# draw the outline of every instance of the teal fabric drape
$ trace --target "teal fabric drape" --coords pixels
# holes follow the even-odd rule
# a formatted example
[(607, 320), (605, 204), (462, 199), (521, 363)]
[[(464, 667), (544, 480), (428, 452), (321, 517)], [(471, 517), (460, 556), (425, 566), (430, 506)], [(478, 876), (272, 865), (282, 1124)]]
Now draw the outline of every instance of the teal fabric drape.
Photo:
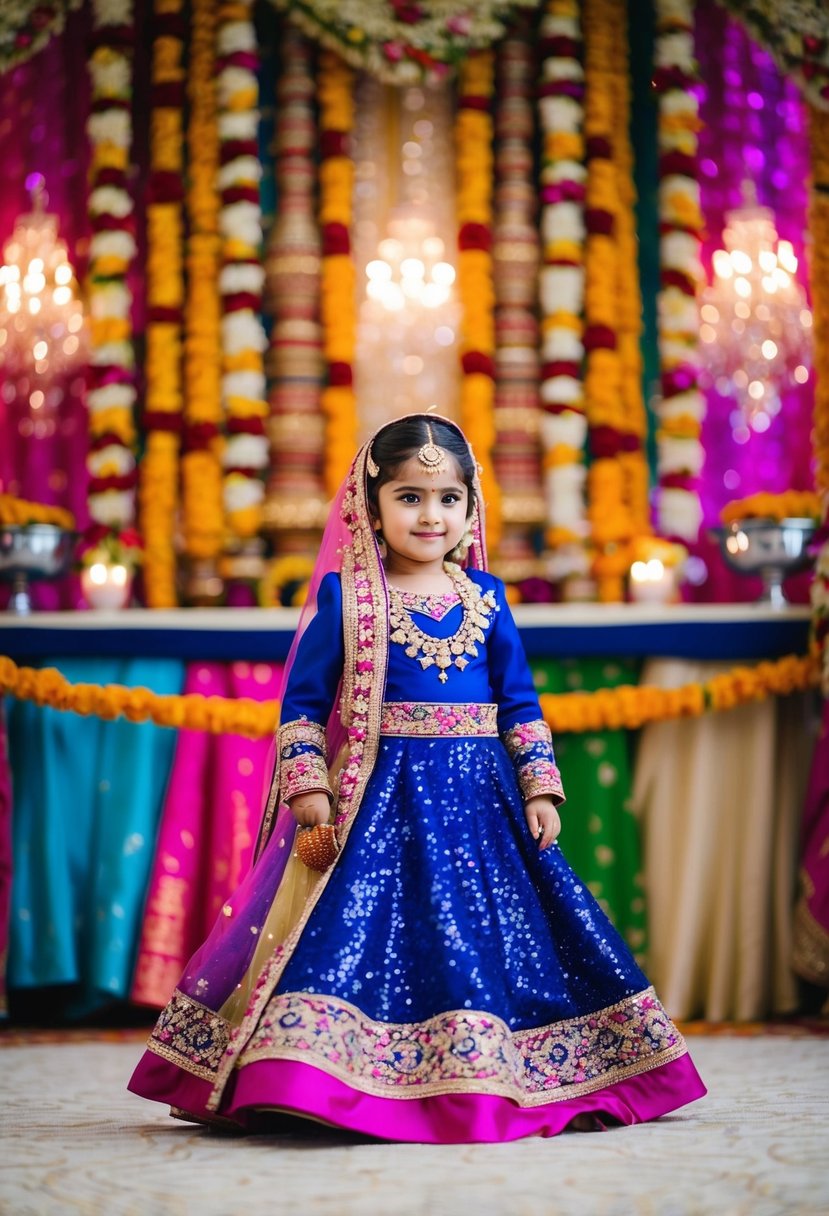
[[(10, 700), (7, 707), (13, 790), (13, 874), (8, 976), (9, 989), (66, 986), (66, 1014), (82, 1015), (109, 999), (127, 996), (161, 808), (176, 739), (175, 731), (121, 720), (107, 722)], [(114, 683), (149, 687), (162, 695), (181, 692), (185, 666), (175, 660), (67, 659), (53, 663), (70, 682)]]
[[(642, 877), (638, 824), (631, 810), (632, 769), (629, 733), (621, 729), (554, 736), (555, 753), (561, 770), (567, 801), (562, 810), (562, 846), (569, 863), (584, 881), (641, 962), (646, 950), (646, 911)], [(638, 682), (639, 662), (634, 659), (586, 658), (558, 660), (534, 660), (532, 666), (538, 693), (586, 692)]]

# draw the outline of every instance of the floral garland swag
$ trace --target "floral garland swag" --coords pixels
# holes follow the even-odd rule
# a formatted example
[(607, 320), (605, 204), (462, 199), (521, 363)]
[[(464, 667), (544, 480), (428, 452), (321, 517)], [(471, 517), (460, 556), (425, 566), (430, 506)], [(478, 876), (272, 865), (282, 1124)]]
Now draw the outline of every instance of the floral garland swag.
[(542, 436), (547, 512), (546, 542), (553, 553), (547, 568), (554, 581), (563, 583), (590, 573), (586, 543), (591, 529), (586, 513), (586, 478), (585, 445), (587, 432), (582, 371), (584, 355), (583, 340), (586, 176), (584, 130), (584, 54), (580, 0), (548, 0), (541, 26), (542, 69), (539, 84), (539, 115), (543, 138), (540, 185), (543, 264), (540, 276), (540, 300), (542, 319)]
[(186, 588), (189, 600), (215, 600), (218, 577), (216, 563), (222, 548), (224, 528), (222, 490), (221, 314), (219, 288), (220, 257), (218, 172), (219, 166), (219, 135), (214, 84), (216, 68), (216, 8), (214, 0), (191, 0), (191, 29), (188, 62), (189, 120), (187, 134), (188, 170), (186, 201), (188, 232), (186, 247), (187, 291), (184, 314), (184, 424), (181, 466), (182, 526), (184, 549), (188, 564)]
[(184, 77), (183, 62), (184, 35), (183, 0), (155, 0), (151, 79), (150, 158), (149, 198), (147, 208), (147, 294), (145, 448), (139, 471), (139, 501), (141, 526), (145, 541), (144, 588), (148, 608), (165, 608), (177, 605), (176, 560), (173, 535), (178, 501), (179, 450), (182, 407), (182, 315), (184, 295), (182, 182), (184, 165), (183, 132)]
[[(646, 686), (621, 686), (592, 693), (542, 694), (540, 701), (544, 717), (554, 733), (626, 729), (637, 730), (648, 722), (700, 716), (708, 712), (726, 711), (773, 695), (780, 696), (809, 688), (818, 682), (819, 672), (816, 655), (792, 656), (750, 667), (738, 666), (707, 681), (668, 689)], [(133, 722), (153, 721), (156, 725), (218, 734), (233, 733), (259, 739), (272, 734), (278, 721), (279, 704), (274, 701), (261, 702), (246, 698), (205, 697), (197, 694), (162, 695), (145, 688), (110, 685), (72, 684), (55, 668), (38, 669), (19, 667), (10, 658), (0, 655), (0, 690), (43, 706), (111, 720), (122, 716)]]
[(222, 363), (222, 395), (227, 439), (223, 451), (226, 548), (221, 570), (229, 578), (257, 579), (262, 574), (260, 533), (265, 489), (263, 477), (270, 461), (265, 426), (268, 410), (265, 391), (264, 356), (267, 341), (261, 319), (264, 272), (261, 260), (262, 227), (259, 194), (261, 165), (258, 154), (258, 97), (256, 32), (252, 18), (254, 0), (237, 0), (219, 5), (217, 24), (217, 56), (220, 156), (219, 185), (221, 193), (219, 228), (222, 240), (222, 267), (218, 281), (222, 304), (221, 337)]
[(87, 126), (91, 147), (88, 207), (91, 230), (88, 292), (91, 336), (90, 364), (87, 372), (90, 445), (87, 464), (89, 474), (88, 503), (92, 520), (103, 526), (124, 526), (134, 521), (137, 472), (134, 452), (136, 433), (133, 413), (136, 397), (131, 313), (132, 297), (126, 280), (137, 249), (134, 232), (134, 208), (128, 185), (131, 136), (133, 10), (131, 0), (93, 0), (93, 48), (88, 62), (91, 81), (91, 111)]

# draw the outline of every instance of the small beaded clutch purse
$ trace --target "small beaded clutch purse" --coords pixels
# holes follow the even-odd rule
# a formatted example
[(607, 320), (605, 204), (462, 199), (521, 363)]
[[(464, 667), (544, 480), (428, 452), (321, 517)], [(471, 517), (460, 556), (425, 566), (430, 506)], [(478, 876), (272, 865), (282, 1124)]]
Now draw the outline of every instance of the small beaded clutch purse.
[(299, 828), (296, 837), (296, 853), (306, 867), (319, 872), (325, 872), (333, 863), (339, 851), (339, 844), (334, 826), (330, 824), (319, 824), (310, 828)]

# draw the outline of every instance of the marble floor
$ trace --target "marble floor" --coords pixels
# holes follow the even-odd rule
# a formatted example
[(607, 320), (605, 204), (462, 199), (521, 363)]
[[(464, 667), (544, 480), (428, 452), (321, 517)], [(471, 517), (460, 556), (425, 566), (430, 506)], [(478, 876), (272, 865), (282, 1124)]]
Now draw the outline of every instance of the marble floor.
[(825, 1216), (829, 1211), (829, 1035), (731, 1034), (701, 1035), (689, 1039), (694, 1059), (710, 1090), (708, 1098), (650, 1125), (496, 1146), (440, 1147), (365, 1142), (323, 1128), (282, 1136), (230, 1137), (169, 1119), (165, 1110), (127, 1094), (124, 1085), (144, 1039), (133, 1032), (80, 1033), (59, 1039), (0, 1033), (0, 1213), (19, 1216), (105, 1213), (109, 1216), (257, 1216), (262, 1213), (296, 1216), (658, 1216)]

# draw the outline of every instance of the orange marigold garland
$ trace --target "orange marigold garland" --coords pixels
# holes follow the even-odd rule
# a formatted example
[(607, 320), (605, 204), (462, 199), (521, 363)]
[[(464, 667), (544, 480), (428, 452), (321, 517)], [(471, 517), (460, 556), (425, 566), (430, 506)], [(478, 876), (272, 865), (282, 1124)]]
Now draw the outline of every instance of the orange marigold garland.
[(221, 551), (224, 531), (222, 487), (221, 309), (219, 291), (220, 252), (219, 221), (220, 200), (218, 191), (219, 141), (215, 87), (216, 0), (191, 0), (191, 29), (188, 62), (188, 175), (186, 201), (188, 232), (186, 247), (187, 289), (184, 317), (184, 377), (185, 393), (183, 451), (181, 462), (182, 524), (185, 555), (196, 561), (214, 561)]
[[(671, 689), (648, 686), (621, 686), (589, 693), (546, 694), (539, 697), (543, 715), (554, 733), (595, 731), (606, 729), (638, 729), (648, 722), (699, 716), (707, 712), (726, 711), (773, 695), (782, 696), (811, 687), (818, 682), (817, 657), (791, 655), (772, 662), (762, 662), (753, 667), (738, 666), (701, 684), (694, 683)], [(124, 717), (133, 722), (153, 721), (156, 725), (218, 734), (233, 733), (255, 738), (270, 736), (278, 722), (279, 702), (201, 696), (197, 694), (159, 695), (144, 687), (105, 686), (71, 683), (55, 668), (34, 669), (17, 666), (10, 658), (0, 655), (0, 690), (34, 703), (107, 720)]]
[(90, 448), (88, 458), (90, 515), (97, 523), (121, 525), (133, 522), (135, 511), (134, 493), (137, 476), (134, 455), (135, 436), (134, 407), (136, 396), (131, 308), (133, 300), (126, 280), (136, 252), (134, 208), (128, 184), (132, 128), (132, 70), (133, 12), (131, 0), (93, 0), (93, 47), (88, 62), (91, 85), (91, 113), (86, 126), (90, 142), (90, 189), (88, 204), (91, 229), (88, 296), (89, 300), (91, 343), (87, 401), (89, 412)]
[(183, 60), (184, 35), (183, 0), (154, 0), (151, 79), (150, 154), (146, 271), (148, 312), (146, 338), (146, 395), (144, 421), (146, 440), (139, 476), (139, 509), (145, 547), (144, 588), (148, 608), (165, 608), (177, 605), (174, 534), (178, 501), (178, 467), (182, 404), (182, 311), (184, 295), (182, 186), (184, 162), (183, 131), (184, 77)]
[(325, 452), (324, 485), (329, 496), (333, 496), (346, 474), (357, 443), (357, 420), (353, 376), (357, 323), (355, 270), (351, 255), (352, 195), (354, 180), (354, 166), (349, 149), (349, 138), (354, 126), (354, 71), (335, 53), (324, 50), (319, 60), (318, 93), (321, 161), (319, 169), (320, 203), (320, 223), (322, 240), (321, 293), (321, 315), (323, 330), (323, 350), (327, 366), (327, 384), (322, 393), (321, 402), (325, 420)]
[(586, 81), (585, 131), (588, 162), (586, 197), (585, 327), (584, 340), (586, 354), (585, 397), (591, 455), (588, 477), (588, 512), (595, 551), (593, 565), (600, 601), (621, 601), (624, 597), (624, 577), (630, 564), (628, 548), (635, 530), (626, 497), (625, 477), (619, 455), (624, 449), (626, 424), (622, 391), (622, 368), (618, 346), (618, 306), (619, 250), (617, 243), (617, 227), (620, 204), (613, 146), (616, 68), (620, 19), (620, 0), (584, 0), (584, 22)]
[(541, 25), (542, 70), (539, 85), (539, 114), (543, 134), (541, 178), (543, 265), (540, 276), (540, 299), (542, 318), (542, 376), (541, 395), (545, 416), (542, 424), (547, 502), (547, 543), (554, 551), (550, 569), (556, 579), (589, 573), (589, 560), (585, 545), (590, 528), (586, 513), (586, 481), (585, 444), (587, 433), (583, 379), (583, 337), (585, 232), (584, 54), (580, 0), (548, 0)]
[(698, 386), (699, 360), (699, 325), (697, 295), (702, 275), (699, 253), (702, 225), (697, 165), (699, 102), (695, 92), (696, 68), (693, 52), (693, 0), (656, 0), (657, 29), (654, 82), (659, 101), (659, 189), (661, 285), (658, 302), (659, 345), (661, 364), (662, 392), (658, 410), (657, 450), (659, 483), (657, 518), (659, 534), (687, 541), (696, 541), (702, 518), (698, 481), (704, 455), (700, 439), (705, 403)]
[(256, 537), (260, 530), (265, 489), (263, 477), (269, 462), (265, 423), (269, 409), (265, 398), (264, 351), (268, 343), (260, 317), (264, 276), (261, 255), (262, 234), (259, 189), (261, 166), (258, 154), (258, 99), (256, 31), (252, 20), (253, 0), (238, 0), (218, 6), (217, 53), (220, 153), (219, 183), (222, 203), (219, 224), (222, 241), (222, 266), (219, 282), (222, 304), (221, 338), (222, 360), (222, 389), (227, 437), (223, 452), (225, 515), (230, 537), (242, 541)]
[(456, 204), (459, 228), (458, 285), (462, 311), (460, 421), (482, 466), (482, 486), (488, 514), (487, 525), (488, 540), (493, 550), (499, 544), (501, 519), (500, 498), (492, 464), (492, 451), (495, 438), (494, 417), (494, 364), (495, 342), (492, 249), (493, 125), (490, 112), (494, 82), (494, 55), (490, 50), (466, 58), (459, 71), (457, 114), (455, 130), (457, 178)]

